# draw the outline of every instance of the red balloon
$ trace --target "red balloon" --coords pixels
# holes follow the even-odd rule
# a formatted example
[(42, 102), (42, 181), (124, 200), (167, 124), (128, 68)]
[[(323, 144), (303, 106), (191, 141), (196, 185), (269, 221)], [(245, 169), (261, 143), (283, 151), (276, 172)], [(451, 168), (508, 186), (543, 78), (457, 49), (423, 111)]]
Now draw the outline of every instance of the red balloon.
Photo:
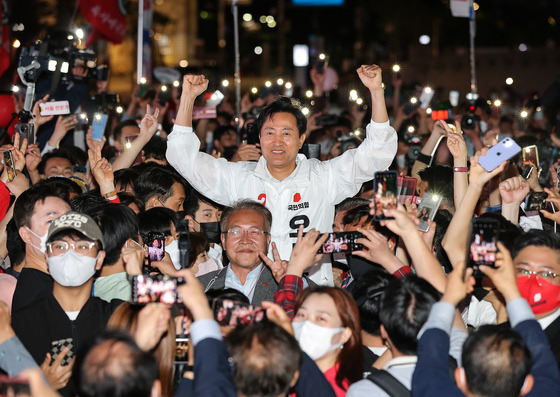
[[(3, 128), (10, 122), (13, 113), (15, 113), (15, 105), (13, 97), (11, 94), (0, 94), (0, 127)], [(20, 120), (16, 118), (10, 125), (8, 131), (10, 138), (14, 135), (15, 131), (15, 124)]]

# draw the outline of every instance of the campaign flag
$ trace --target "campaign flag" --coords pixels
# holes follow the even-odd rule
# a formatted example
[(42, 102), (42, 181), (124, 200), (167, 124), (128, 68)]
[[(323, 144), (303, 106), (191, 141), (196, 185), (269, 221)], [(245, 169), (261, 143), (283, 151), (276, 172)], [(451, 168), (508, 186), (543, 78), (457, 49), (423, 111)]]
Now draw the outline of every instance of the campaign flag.
[(455, 17), (473, 18), (474, 11), (473, 8), (473, 0), (450, 0), (450, 6), (452, 14)]
[(80, 10), (82, 14), (92, 26), (92, 30), (87, 39), (86, 46), (89, 46), (101, 38), (116, 44), (120, 44), (124, 39), (126, 28), (126, 11), (125, 0), (80, 0)]

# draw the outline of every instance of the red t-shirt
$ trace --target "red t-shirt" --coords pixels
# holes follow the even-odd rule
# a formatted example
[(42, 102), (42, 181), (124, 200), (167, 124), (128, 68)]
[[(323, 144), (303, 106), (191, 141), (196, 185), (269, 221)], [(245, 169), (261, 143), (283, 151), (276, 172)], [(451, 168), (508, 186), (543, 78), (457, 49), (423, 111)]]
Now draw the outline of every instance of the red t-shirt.
[(346, 389), (347, 390), (343, 389), (337, 385), (336, 380), (336, 375), (339, 368), (339, 364), (335, 364), (332, 368), (328, 369), (324, 374), (326, 378), (331, 385), (337, 397), (344, 397), (349, 386), (350, 386), (350, 382), (346, 379), (343, 381), (343, 385)]

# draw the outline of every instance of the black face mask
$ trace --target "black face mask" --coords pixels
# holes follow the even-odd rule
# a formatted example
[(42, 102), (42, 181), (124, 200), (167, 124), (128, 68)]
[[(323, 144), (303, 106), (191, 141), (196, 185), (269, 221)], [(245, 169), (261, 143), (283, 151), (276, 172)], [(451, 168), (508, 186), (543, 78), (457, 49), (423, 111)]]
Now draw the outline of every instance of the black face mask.
[(220, 227), (219, 222), (203, 222), (205, 223), (200, 223), (200, 227), (201, 231), (207, 238), (210, 243), (220, 243)]
[(238, 148), (238, 146), (234, 145), (232, 146), (225, 146), (224, 148), (224, 152), (223, 157), (228, 160), (231, 160), (235, 154)]

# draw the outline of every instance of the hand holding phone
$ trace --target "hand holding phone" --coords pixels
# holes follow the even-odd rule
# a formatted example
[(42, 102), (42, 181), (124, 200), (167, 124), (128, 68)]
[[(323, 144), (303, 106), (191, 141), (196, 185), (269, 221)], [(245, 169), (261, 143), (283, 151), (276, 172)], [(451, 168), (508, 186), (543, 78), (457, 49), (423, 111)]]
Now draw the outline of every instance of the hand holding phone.
[(417, 215), (419, 221), (418, 226), (419, 230), (426, 233), (429, 229), (429, 225), (428, 221), (434, 219), (442, 200), (442, 197), (431, 193), (425, 193), (418, 208)]
[(132, 302), (140, 304), (157, 303), (162, 303), (170, 305), (180, 301), (177, 291), (177, 286), (185, 283), (185, 278), (176, 278), (164, 275), (139, 275), (131, 277), (132, 291)]
[(150, 232), (147, 239), (145, 244), (148, 248), (148, 257), (149, 263), (154, 262), (159, 262), (163, 260), (165, 256), (165, 234), (161, 233)]
[(490, 172), (497, 168), (503, 161), (506, 161), (518, 154), (521, 150), (521, 147), (512, 139), (508, 137), (504, 139), (500, 142), (488, 150), (485, 155), (481, 155), (478, 160), (479, 164), (487, 171)]
[(92, 140), (98, 141), (102, 141), (107, 123), (108, 121), (108, 115), (106, 114), (102, 114), (98, 113), (94, 115), (94, 116), (92, 124)]
[(397, 171), (387, 171), (385, 172), (376, 172), (374, 179), (374, 210), (375, 208), (374, 219), (378, 221), (393, 218), (388, 218), (382, 213), (386, 210), (397, 208)]
[(249, 325), (254, 323), (263, 321), (266, 317), (266, 310), (261, 307), (248, 304), (227, 299), (218, 299), (213, 300), (213, 307), (214, 317), (220, 326), (226, 326), (235, 327), (239, 325)]
[(359, 251), (363, 250), (363, 244), (357, 243), (356, 240), (365, 237), (359, 232), (342, 232), (334, 233), (334, 232), (328, 234), (327, 240), (325, 242), (318, 251), (318, 254), (333, 253), (347, 253), (355, 251)]
[(471, 267), (474, 271), (472, 276), (477, 277), (482, 277), (483, 275), (479, 268), (480, 265), (495, 267), (497, 248), (497, 243), (499, 239), (499, 225), (497, 219), (477, 218), (473, 220), (471, 230), (471, 237), (468, 249), (467, 258), (467, 267)]

